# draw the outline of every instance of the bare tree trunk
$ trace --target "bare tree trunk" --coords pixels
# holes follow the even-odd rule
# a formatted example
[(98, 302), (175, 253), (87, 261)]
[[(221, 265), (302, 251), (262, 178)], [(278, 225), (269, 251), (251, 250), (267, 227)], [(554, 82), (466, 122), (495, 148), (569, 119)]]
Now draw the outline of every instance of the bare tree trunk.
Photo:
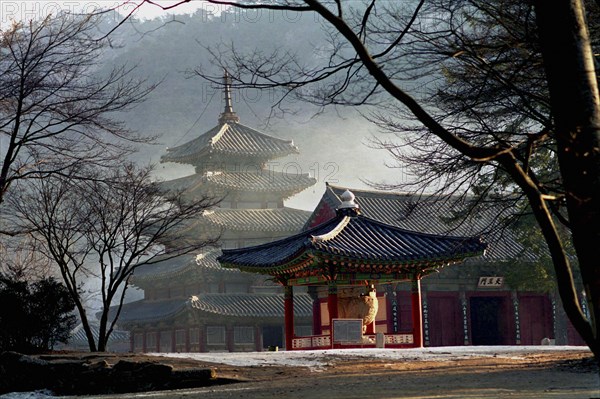
[(574, 241), (586, 293), (590, 302), (592, 335), (581, 333), (589, 327), (582, 326), (582, 321), (568, 313), (575, 327), (582, 335), (600, 362), (600, 343), (598, 336), (600, 318), (595, 314), (600, 308), (600, 267), (598, 263), (598, 246), (600, 242), (600, 105), (595, 68), (582, 2), (578, 0), (552, 2), (536, 1), (535, 6), (545, 68), (550, 91), (552, 112), (557, 132), (558, 158), (566, 194), (567, 207)]

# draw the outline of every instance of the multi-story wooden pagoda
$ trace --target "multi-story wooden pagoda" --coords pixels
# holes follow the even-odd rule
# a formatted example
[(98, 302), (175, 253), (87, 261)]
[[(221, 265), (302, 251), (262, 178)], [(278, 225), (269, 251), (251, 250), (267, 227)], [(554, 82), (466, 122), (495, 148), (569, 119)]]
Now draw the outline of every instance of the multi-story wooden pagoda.
[[(269, 346), (283, 346), (283, 292), (277, 285), (266, 281), (266, 277), (222, 268), (216, 260), (221, 249), (213, 249), (202, 253), (185, 256), (138, 268), (131, 283), (144, 291), (144, 299), (126, 305), (119, 318), (119, 326), (132, 332), (132, 351), (233, 351), (260, 350)], [(220, 235), (221, 248), (235, 248), (269, 242), (299, 232), (310, 216), (310, 212), (287, 207), (283, 204), (286, 199), (315, 184), (317, 180), (305, 174), (286, 174), (270, 168), (269, 161), (299, 152), (293, 141), (265, 134), (242, 124), (233, 109), (229, 77), (225, 73), (224, 84), (225, 105), (216, 126), (187, 143), (168, 149), (160, 162), (173, 162), (193, 165), (196, 171), (192, 175), (161, 183), (166, 190), (181, 190), (189, 197), (213, 196), (222, 199), (218, 207), (205, 212), (197, 221), (186, 228), (190, 237), (200, 238)], [(302, 335), (303, 328), (310, 334), (312, 299), (304, 292), (297, 297), (296, 315), (301, 321), (296, 333)]]

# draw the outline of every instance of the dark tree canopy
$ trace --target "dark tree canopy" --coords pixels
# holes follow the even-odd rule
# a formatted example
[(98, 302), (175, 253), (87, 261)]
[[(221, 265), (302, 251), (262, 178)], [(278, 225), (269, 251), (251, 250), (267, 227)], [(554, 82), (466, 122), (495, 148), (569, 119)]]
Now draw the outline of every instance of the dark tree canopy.
[(23, 353), (39, 353), (53, 349), (56, 343), (69, 341), (70, 333), (76, 322), (76, 318), (73, 312), (75, 307), (70, 295), (64, 285), (53, 278), (47, 278), (31, 283), (4, 277), (0, 277), (0, 327), (0, 351), (15, 351)]

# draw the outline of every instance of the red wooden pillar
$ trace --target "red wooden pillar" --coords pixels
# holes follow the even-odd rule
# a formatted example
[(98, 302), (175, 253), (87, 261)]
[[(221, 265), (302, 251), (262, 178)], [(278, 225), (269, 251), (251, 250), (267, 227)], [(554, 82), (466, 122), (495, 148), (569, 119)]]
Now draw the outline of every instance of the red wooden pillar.
[(206, 348), (207, 340), (206, 325), (200, 325), (199, 328), (199, 352), (207, 352), (207, 346)]
[(423, 347), (423, 338), (422, 315), (422, 306), (420, 276), (415, 276), (412, 281), (411, 292), (412, 313), (413, 329), (413, 341), (415, 347)]
[(332, 329), (332, 319), (338, 318), (338, 294), (337, 285), (336, 281), (330, 281), (328, 284), (328, 307), (330, 330)]
[(294, 336), (294, 316), (293, 293), (293, 286), (285, 285), (284, 288), (284, 312), (285, 334), (285, 350), (292, 350), (292, 344)]
[(185, 331), (185, 351), (187, 352), (191, 352), (190, 335), (190, 327), (188, 326), (186, 326)]
[(258, 325), (254, 327), (255, 335), (255, 350), (262, 353), (263, 349), (262, 336), (262, 331), (261, 326)]
[(234, 326), (227, 325), (226, 328), (226, 346), (228, 351), (231, 352), (235, 352), (234, 331)]
[(318, 292), (315, 286), (308, 286), (308, 292), (311, 297), (312, 301), (312, 313), (313, 317), (312, 324), (312, 331), (313, 335), (322, 335), (321, 316), (321, 302), (318, 295)]
[(328, 302), (329, 324), (330, 338), (331, 342), (331, 346), (333, 349), (333, 319), (338, 319), (338, 293), (337, 284), (335, 280), (328, 281)]

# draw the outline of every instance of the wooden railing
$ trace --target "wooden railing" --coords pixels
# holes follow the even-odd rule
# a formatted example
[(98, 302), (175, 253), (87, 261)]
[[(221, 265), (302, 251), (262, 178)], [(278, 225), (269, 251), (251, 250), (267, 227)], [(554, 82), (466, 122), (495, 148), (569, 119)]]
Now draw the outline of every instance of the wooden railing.
[(311, 336), (294, 338), (292, 341), (292, 349), (323, 349), (331, 347), (331, 340), (329, 335), (320, 335), (318, 336)]
[[(330, 335), (318, 335), (314, 336), (298, 337), (292, 339), (292, 350), (306, 350), (327, 349), (332, 347)], [(393, 333), (391, 334), (384, 334), (384, 341), (385, 347), (397, 348), (402, 347), (412, 347), (414, 343), (413, 335), (409, 333), (403, 334)], [(348, 347), (346, 348), (357, 347), (372, 348), (376, 347), (377, 335), (373, 334), (363, 335), (363, 343), (359, 344), (336, 344), (335, 347)]]

